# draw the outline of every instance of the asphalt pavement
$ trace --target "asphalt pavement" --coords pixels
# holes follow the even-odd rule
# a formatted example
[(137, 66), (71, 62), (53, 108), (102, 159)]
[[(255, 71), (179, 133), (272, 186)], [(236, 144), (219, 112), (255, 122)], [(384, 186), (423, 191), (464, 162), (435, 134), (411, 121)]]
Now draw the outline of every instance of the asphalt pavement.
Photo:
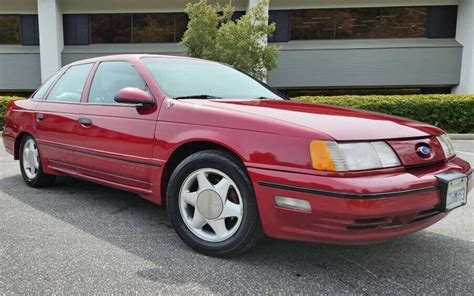
[[(177, 236), (169, 224), (165, 209), (150, 203), (133, 194), (66, 177), (60, 178), (56, 186), (44, 189), (29, 188), (23, 183), (18, 164), (4, 150), (0, 140), (0, 294), (247, 294), (437, 294), (471, 295), (474, 290), (474, 194), (470, 195), (468, 205), (454, 211), (445, 219), (426, 230), (381, 244), (368, 246), (335, 246), (266, 239), (250, 252), (233, 259), (217, 259), (198, 254), (189, 249)], [(474, 141), (454, 141), (459, 155), (474, 164)]]

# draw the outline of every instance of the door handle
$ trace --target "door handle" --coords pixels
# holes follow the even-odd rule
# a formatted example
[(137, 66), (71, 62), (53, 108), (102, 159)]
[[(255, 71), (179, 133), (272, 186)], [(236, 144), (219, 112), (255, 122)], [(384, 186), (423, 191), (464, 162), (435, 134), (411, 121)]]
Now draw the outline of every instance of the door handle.
[(81, 118), (78, 120), (81, 125), (87, 127), (91, 126), (92, 124), (92, 120), (91, 120), (87, 118)]
[(37, 121), (42, 121), (44, 118), (44, 114), (40, 113), (37, 113), (36, 116)]

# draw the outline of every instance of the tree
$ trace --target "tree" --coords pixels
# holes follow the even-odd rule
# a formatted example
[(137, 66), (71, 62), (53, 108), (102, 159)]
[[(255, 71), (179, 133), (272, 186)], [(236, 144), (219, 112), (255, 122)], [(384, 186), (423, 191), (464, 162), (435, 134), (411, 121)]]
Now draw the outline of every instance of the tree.
[(188, 3), (185, 10), (189, 18), (188, 26), (181, 42), (187, 56), (212, 60), (231, 65), (262, 80), (266, 78), (268, 71), (277, 68), (278, 47), (266, 43), (267, 38), (272, 35), (276, 28), (275, 23), (268, 24), (268, 15), (264, 12), (269, 0), (262, 0), (247, 13), (235, 21), (231, 18), (236, 10), (230, 2), (223, 7), (218, 3), (214, 5), (208, 4), (207, 0), (200, 0), (197, 4)]

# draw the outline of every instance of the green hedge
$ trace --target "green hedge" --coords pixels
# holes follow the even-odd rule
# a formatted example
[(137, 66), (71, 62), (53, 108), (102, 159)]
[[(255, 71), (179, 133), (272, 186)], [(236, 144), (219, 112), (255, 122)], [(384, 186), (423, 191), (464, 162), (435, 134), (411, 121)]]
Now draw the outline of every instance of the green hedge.
[(474, 95), (437, 95), (417, 95), (395, 96), (348, 96), (326, 97), (298, 97), (293, 99), (308, 102), (321, 103), (368, 110), (378, 112), (385, 113), (408, 118), (434, 125), (444, 130), (449, 133), (474, 133)]
[(0, 96), (0, 130), (3, 129), (4, 121), (4, 117), (8, 103), (12, 100), (20, 99), (18, 97), (4, 96)]

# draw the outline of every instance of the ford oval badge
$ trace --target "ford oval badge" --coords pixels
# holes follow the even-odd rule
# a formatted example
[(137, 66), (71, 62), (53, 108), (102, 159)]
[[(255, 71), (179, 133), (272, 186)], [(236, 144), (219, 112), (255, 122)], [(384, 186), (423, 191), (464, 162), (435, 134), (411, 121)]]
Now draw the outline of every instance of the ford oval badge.
[(426, 158), (430, 156), (431, 152), (432, 151), (430, 147), (426, 145), (420, 145), (416, 150), (417, 154), (421, 157)]

